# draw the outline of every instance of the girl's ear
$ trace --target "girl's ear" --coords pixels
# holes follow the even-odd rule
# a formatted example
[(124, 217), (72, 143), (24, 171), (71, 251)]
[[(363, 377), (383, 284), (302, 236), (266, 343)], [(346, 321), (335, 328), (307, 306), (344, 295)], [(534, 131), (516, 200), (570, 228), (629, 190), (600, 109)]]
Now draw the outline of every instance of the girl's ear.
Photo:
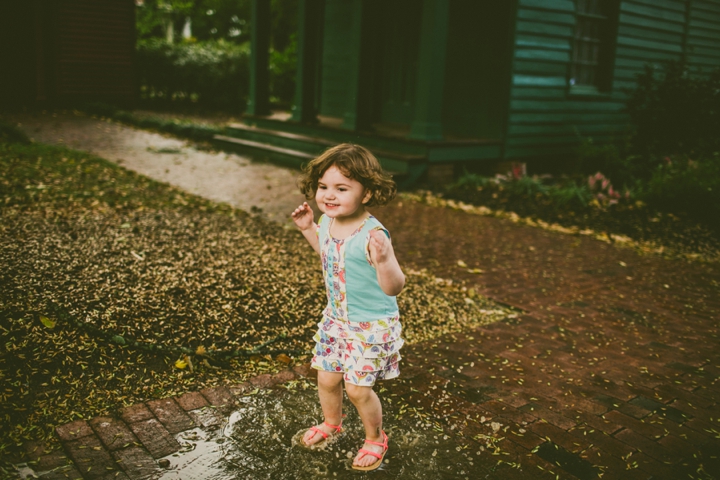
[(367, 189), (363, 198), (362, 203), (363, 205), (367, 204), (372, 197), (373, 192), (371, 190)]

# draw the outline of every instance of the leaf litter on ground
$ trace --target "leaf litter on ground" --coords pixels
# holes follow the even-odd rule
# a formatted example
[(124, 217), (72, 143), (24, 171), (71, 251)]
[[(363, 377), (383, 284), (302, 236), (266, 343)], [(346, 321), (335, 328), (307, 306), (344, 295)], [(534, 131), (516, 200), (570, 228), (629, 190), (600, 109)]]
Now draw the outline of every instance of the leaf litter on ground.
[[(278, 371), (293, 363), (306, 362), (325, 298), (319, 262), (300, 234), (230, 207), (201, 199), (84, 153), (56, 147), (0, 143), (0, 285), (0, 378), (6, 387), (0, 392), (0, 456), (17, 459), (23, 443), (36, 440), (57, 447), (54, 427), (76, 420), (114, 413), (120, 408), (151, 399), (173, 396), (211, 386), (240, 383), (257, 374)], [(408, 284), (399, 298), (405, 338), (412, 343), (500, 320), (513, 312), (499, 305), (454, 282), (436, 278), (424, 271), (407, 271)]]

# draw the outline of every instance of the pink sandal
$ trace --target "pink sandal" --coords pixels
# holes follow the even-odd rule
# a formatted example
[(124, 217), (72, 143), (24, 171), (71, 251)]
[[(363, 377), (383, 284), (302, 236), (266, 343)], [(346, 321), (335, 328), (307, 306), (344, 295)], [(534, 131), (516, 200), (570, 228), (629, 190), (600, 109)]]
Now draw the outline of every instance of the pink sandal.
[(377, 461), (367, 466), (358, 466), (353, 464), (352, 467), (353, 469), (363, 471), (369, 471), (377, 469), (381, 465), (385, 455), (388, 449), (388, 438), (384, 431), (381, 431), (384, 440), (382, 443), (378, 442), (369, 441), (368, 439), (365, 439), (365, 443), (373, 445), (382, 446), (383, 450), (382, 454), (377, 453), (363, 448), (359, 449), (359, 453), (363, 453), (367, 455), (371, 455), (377, 458)]
[(338, 425), (332, 425), (326, 422), (323, 422), (324, 425), (331, 429), (336, 430), (332, 433), (327, 433), (323, 431), (317, 426), (310, 427), (309, 430), (321, 435), (323, 439), (313, 444), (309, 445), (304, 442), (304, 440), (301, 440), (305, 447), (312, 448), (322, 448), (329, 442), (342, 432), (342, 422)]

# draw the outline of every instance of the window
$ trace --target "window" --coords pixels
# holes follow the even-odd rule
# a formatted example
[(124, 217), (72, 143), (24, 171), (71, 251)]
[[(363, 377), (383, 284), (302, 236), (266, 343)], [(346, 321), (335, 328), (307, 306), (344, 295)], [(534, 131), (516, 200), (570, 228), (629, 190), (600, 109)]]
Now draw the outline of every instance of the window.
[(573, 45), (573, 51), (569, 84), (572, 90), (581, 89), (587, 91), (606, 91), (610, 90), (612, 79), (612, 71), (615, 29), (615, 19), (617, 15), (617, 7), (616, 2), (609, 0), (576, 0), (576, 26)]

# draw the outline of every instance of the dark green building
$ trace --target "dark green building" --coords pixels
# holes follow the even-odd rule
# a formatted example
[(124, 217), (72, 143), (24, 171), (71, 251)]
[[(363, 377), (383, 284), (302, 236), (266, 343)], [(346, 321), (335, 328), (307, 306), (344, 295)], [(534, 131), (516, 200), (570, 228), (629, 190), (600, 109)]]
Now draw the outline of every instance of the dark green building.
[(430, 175), (448, 175), (454, 166), (522, 162), (542, 169), (571, 155), (582, 140), (590, 136), (597, 142), (613, 141), (628, 130), (628, 118), (623, 112), (627, 90), (647, 63), (658, 64), (670, 60), (684, 60), (696, 70), (705, 71), (720, 67), (720, 0), (300, 0), (297, 89), (292, 112), (270, 112), (268, 97), (268, 47), (270, 23), (270, 0), (253, 0), (253, 46), (250, 100), (243, 124), (233, 125), (220, 140), (273, 153), (301, 163), (336, 142), (347, 141), (363, 144), (375, 152), (387, 168), (413, 180), (430, 169)]

